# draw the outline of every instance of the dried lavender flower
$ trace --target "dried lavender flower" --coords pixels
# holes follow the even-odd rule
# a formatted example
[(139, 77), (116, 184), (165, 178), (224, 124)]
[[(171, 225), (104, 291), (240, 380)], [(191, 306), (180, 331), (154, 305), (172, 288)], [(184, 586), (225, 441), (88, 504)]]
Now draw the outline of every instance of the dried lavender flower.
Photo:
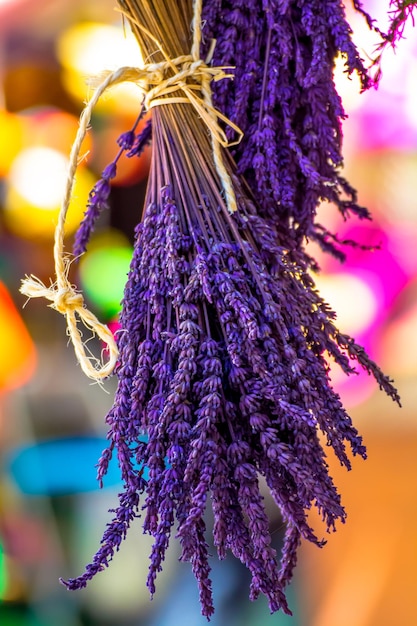
[(149, 119), (140, 132), (136, 134), (136, 129), (143, 115), (142, 110), (131, 130), (121, 134), (117, 142), (120, 148), (114, 159), (103, 171), (100, 178), (90, 193), (86, 211), (83, 219), (76, 233), (74, 241), (73, 250), (74, 255), (78, 256), (82, 254), (86, 251), (87, 245), (98, 219), (103, 210), (108, 209), (111, 189), (110, 181), (116, 177), (117, 173), (117, 163), (124, 153), (129, 158), (135, 156), (140, 157), (147, 144), (149, 145), (151, 138), (151, 124)]

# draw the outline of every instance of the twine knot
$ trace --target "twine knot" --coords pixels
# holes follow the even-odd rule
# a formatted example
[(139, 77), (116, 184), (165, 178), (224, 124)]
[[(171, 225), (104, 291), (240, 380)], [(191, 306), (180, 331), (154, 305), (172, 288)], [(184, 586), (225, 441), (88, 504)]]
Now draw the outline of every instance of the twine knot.
[[(90, 117), (92, 108), (107, 88), (114, 84), (126, 81), (135, 82), (145, 95), (143, 105), (147, 111), (157, 106), (179, 103), (186, 103), (192, 105), (206, 125), (210, 133), (214, 163), (223, 191), (228, 211), (233, 214), (238, 208), (232, 181), (224, 163), (221, 147), (230, 147), (239, 143), (243, 137), (243, 133), (239, 127), (213, 106), (211, 82), (234, 77), (232, 73), (225, 71), (233, 68), (226, 66), (209, 66), (214, 50), (215, 40), (213, 40), (206, 59), (200, 59), (200, 51), (202, 35), (202, 0), (194, 0), (193, 23), (192, 21), (193, 39), (190, 54), (170, 58), (159, 41), (141, 24), (134, 19), (132, 15), (122, 10), (121, 12), (153, 41), (165, 59), (161, 62), (144, 64), (143, 68), (125, 67), (108, 74), (104, 81), (99, 86), (87, 107)], [(233, 142), (229, 140), (219, 122), (222, 122), (236, 133), (236, 138)]]
[[(68, 335), (72, 341), (77, 358), (84, 373), (93, 380), (99, 381), (111, 375), (117, 362), (118, 354), (117, 346), (112, 333), (108, 327), (100, 323), (96, 316), (86, 308), (82, 294), (76, 291), (67, 278), (69, 266), (69, 260), (63, 256), (63, 265), (64, 269), (57, 277), (57, 283), (48, 287), (37, 278), (33, 276), (27, 276), (22, 282), (20, 292), (29, 298), (38, 297), (43, 297), (51, 302), (50, 306), (66, 317)], [(107, 346), (108, 357), (106, 362), (93, 356), (88, 349), (78, 325), (79, 319), (91, 333), (98, 336)]]
[[(134, 82), (143, 93), (143, 107), (148, 111), (155, 107), (183, 103), (192, 105), (209, 130), (212, 142), (213, 156), (217, 172), (223, 188), (227, 205), (230, 213), (237, 211), (237, 206), (231, 181), (223, 162), (220, 146), (224, 147), (232, 147), (241, 141), (243, 134), (239, 127), (214, 107), (212, 100), (211, 82), (233, 77), (232, 73), (226, 71), (232, 68), (225, 66), (212, 67), (203, 59), (195, 58), (193, 54), (177, 56), (172, 59), (167, 57), (159, 63), (149, 63), (140, 68), (128, 66), (120, 68), (112, 72), (106, 72), (100, 75), (101, 82), (97, 85), (94, 95), (87, 105), (82, 115), (83, 121), (82, 127), (89, 123), (92, 111), (99, 98), (109, 87), (125, 82)], [(229, 140), (220, 123), (221, 121), (235, 132), (236, 137), (234, 141)]]
[(73, 311), (84, 307), (84, 301), (83, 297), (81, 293), (77, 292), (70, 286), (55, 291), (53, 301), (51, 306), (60, 313), (65, 315), (69, 311)]

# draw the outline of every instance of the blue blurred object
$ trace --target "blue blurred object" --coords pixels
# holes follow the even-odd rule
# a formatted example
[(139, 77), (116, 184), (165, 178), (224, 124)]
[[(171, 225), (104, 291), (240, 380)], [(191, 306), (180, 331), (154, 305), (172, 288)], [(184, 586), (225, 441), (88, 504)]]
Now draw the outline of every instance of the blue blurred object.
[[(95, 490), (99, 489), (96, 477), (96, 464), (103, 450), (108, 447), (108, 439), (94, 436), (78, 436), (75, 437), (47, 440), (24, 446), (14, 450), (6, 461), (6, 470), (12, 477), (21, 491), (28, 495), (65, 495)], [(117, 464), (117, 459), (113, 458), (109, 464), (108, 472), (104, 479), (104, 487), (116, 486), (120, 481), (120, 471)]]

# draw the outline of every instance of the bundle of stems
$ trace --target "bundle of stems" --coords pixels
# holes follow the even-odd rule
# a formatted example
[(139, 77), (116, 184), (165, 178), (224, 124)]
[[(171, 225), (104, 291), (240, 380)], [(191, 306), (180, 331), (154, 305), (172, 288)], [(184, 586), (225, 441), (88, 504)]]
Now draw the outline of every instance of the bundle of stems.
[[(292, 576), (301, 537), (321, 545), (306, 517), (313, 504), (321, 513), (328, 532), (346, 515), (329, 473), (319, 431), (345, 467), (351, 467), (346, 445), (365, 458), (365, 447), (328, 379), (328, 354), (348, 373), (352, 373), (351, 359), (355, 359), (393, 399), (399, 401), (395, 388), (360, 346), (336, 328), (333, 313), (319, 295), (308, 272), (308, 262), (295, 237), (263, 213), (245, 180), (240, 175), (227, 149), (221, 149), (222, 162), (233, 189), (237, 210), (232, 211), (213, 153), (213, 138), (197, 110), (183, 99), (184, 90), (162, 96), (152, 111), (152, 159), (143, 218), (136, 230), (136, 240), (120, 318), (118, 384), (114, 404), (107, 416), (109, 445), (99, 461), (98, 480), (103, 481), (111, 455), (117, 454), (124, 484), (114, 516), (105, 530), (100, 548), (82, 576), (64, 582), (71, 589), (81, 588), (109, 563), (135, 517), (143, 515), (143, 530), (154, 537), (147, 584), (152, 595), (155, 591), (155, 579), (162, 566), (174, 525), (182, 548), (182, 560), (190, 561), (199, 587), (202, 613), (209, 618), (213, 610), (205, 510), (210, 503), (213, 513), (212, 537), (220, 559), (230, 550), (251, 572), (250, 598), (266, 594), (271, 610), (290, 612), (284, 590)], [(120, 0), (119, 4), (130, 23), (146, 59), (158, 63), (189, 54), (193, 35), (190, 29), (196, 9), (191, 0)], [(280, 559), (271, 546), (271, 538), (258, 477), (263, 476), (288, 528)], [(95, 200), (94, 195), (76, 240), (82, 248), (88, 240)], [(199, 80), (189, 75), (187, 85), (196, 92)], [(143, 143), (143, 137), (134, 136), (129, 145)], [(168, 78), (176, 71), (167, 63)]]

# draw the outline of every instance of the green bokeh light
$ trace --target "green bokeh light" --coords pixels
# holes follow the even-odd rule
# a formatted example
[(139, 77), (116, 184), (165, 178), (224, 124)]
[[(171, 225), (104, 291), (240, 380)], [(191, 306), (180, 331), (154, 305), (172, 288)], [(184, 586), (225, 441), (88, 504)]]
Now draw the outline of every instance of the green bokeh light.
[(7, 586), (7, 570), (6, 557), (4, 549), (2, 544), (0, 542), (0, 603), (4, 598)]
[(80, 265), (80, 276), (83, 289), (90, 300), (100, 311), (108, 319), (113, 319), (119, 312), (121, 307), (120, 305), (132, 255), (132, 248), (125, 246), (117, 246), (98, 247), (85, 255)]

